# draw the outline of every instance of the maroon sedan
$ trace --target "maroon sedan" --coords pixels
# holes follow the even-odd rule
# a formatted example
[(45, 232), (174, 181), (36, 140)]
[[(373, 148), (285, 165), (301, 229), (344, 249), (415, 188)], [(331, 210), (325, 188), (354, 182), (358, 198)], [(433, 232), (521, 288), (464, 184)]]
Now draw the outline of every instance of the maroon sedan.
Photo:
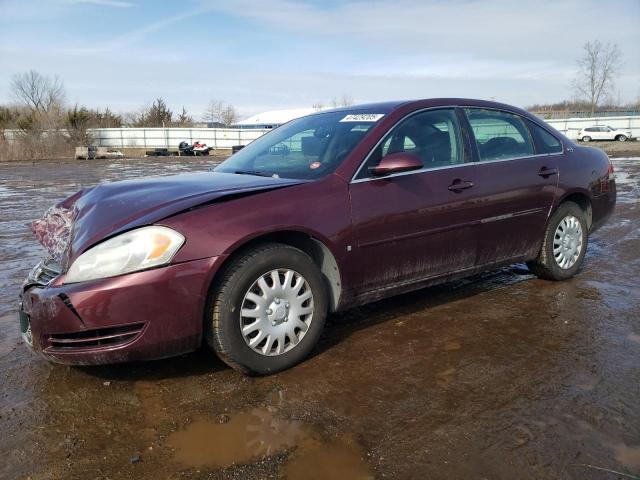
[(584, 259), (589, 234), (604, 223), (614, 210), (616, 195), (612, 164), (601, 150), (578, 146), (528, 112), (502, 104), (466, 99), (434, 99), (417, 101), (371, 104), (318, 113), (289, 122), (250, 144), (210, 172), (111, 183), (83, 190), (54, 207), (32, 225), (36, 235), (52, 256), (33, 269), (22, 289), (21, 328), (26, 342), (52, 361), (71, 364), (97, 364), (166, 357), (195, 350), (205, 341), (226, 363), (246, 373), (267, 374), (293, 366), (308, 355), (320, 337), (327, 313), (517, 262), (525, 262), (538, 277), (559, 281), (577, 274)]

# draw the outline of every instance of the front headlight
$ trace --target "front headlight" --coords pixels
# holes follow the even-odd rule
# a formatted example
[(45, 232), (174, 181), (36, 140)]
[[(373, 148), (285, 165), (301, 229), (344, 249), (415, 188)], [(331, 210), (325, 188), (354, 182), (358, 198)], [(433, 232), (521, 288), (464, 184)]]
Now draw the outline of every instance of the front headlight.
[(183, 244), (185, 239), (181, 234), (169, 228), (160, 226), (147, 226), (124, 233), (99, 244), (80, 255), (73, 263), (66, 274), (64, 283), (73, 283), (110, 277), (164, 265), (170, 262), (175, 254)]

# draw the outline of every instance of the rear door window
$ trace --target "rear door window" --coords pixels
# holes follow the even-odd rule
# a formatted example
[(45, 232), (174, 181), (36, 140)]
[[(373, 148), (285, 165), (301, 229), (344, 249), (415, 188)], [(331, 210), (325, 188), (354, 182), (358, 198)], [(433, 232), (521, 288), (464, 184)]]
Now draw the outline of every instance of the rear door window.
[(475, 108), (467, 108), (465, 111), (475, 138), (480, 158), (480, 161), (506, 160), (534, 155), (534, 148), (531, 136), (522, 118), (516, 115), (501, 111)]

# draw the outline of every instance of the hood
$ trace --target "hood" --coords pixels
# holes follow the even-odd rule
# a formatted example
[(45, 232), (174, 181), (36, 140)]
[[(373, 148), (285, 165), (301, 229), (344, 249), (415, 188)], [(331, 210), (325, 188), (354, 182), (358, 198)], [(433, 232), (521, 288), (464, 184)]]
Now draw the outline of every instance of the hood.
[(180, 212), (233, 195), (254, 193), (304, 183), (306, 180), (299, 180), (224, 173), (206, 172), (108, 183), (80, 191), (48, 210), (42, 218), (31, 223), (30, 227), (39, 241), (58, 263), (66, 268), (74, 259), (91, 246), (105, 238), (129, 229), (154, 223)]

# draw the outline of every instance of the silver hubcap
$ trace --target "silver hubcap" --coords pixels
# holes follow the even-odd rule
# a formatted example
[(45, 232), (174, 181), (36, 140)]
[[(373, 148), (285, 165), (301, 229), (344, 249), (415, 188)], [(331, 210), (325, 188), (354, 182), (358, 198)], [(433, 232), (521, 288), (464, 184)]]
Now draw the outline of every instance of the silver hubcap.
[(248, 346), (257, 353), (268, 356), (279, 355), (291, 350), (300, 342), (307, 332), (313, 317), (313, 294), (305, 278), (295, 271), (288, 269), (277, 269), (264, 274), (257, 279), (246, 293), (242, 303), (240, 317), (240, 325), (243, 337)]
[(581, 223), (575, 216), (570, 215), (563, 218), (560, 222), (556, 230), (553, 243), (553, 252), (556, 262), (560, 268), (567, 269), (571, 268), (577, 261), (582, 250), (583, 236)]

